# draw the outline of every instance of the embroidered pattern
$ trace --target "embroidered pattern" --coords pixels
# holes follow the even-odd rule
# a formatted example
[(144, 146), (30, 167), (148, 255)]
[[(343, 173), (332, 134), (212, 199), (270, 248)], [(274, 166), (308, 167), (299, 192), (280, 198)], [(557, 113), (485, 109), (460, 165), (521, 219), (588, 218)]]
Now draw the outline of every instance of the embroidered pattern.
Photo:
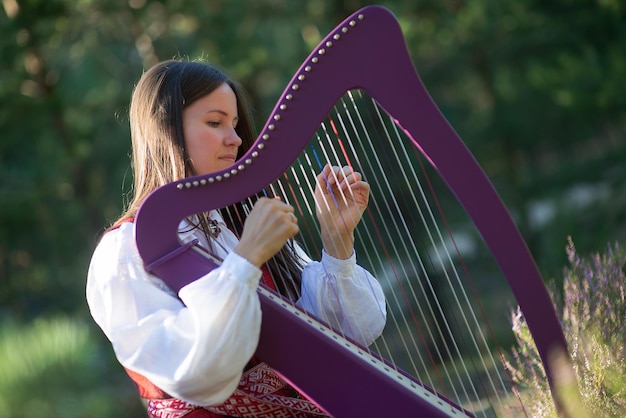
[[(264, 363), (260, 363), (243, 374), (237, 389), (227, 401), (220, 405), (201, 408), (177, 399), (153, 400), (148, 400), (148, 417), (153, 418), (178, 418), (198, 409), (204, 409), (207, 413), (206, 417), (215, 416), (225, 416), (245, 418), (320, 418), (328, 416), (313, 403), (300, 397), (297, 391), (290, 386), (268, 366)], [(198, 413), (199, 417), (204, 415)]]
[(197, 407), (181, 400), (175, 399), (153, 399), (147, 401), (147, 413), (150, 418), (178, 418), (183, 416), (195, 409), (197, 409)]

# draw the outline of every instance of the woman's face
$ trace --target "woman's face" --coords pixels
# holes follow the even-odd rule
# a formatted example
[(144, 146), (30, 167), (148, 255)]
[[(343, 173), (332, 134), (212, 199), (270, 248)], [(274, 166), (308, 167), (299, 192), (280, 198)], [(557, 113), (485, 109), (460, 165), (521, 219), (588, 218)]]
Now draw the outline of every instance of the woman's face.
[(197, 174), (202, 175), (211, 173), (228, 167), (235, 163), (238, 149), (242, 141), (234, 130), (238, 123), (237, 102), (235, 94), (229, 84), (225, 83), (211, 93), (195, 101), (183, 111), (183, 127), (185, 146), (189, 157)]

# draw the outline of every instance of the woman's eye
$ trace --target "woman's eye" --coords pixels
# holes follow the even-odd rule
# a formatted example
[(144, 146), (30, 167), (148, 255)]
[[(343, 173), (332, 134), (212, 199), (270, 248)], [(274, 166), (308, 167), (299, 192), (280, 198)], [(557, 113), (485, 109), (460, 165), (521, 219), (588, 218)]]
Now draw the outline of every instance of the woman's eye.
[(218, 127), (220, 124), (220, 122), (216, 121), (209, 121), (207, 124), (211, 127)]

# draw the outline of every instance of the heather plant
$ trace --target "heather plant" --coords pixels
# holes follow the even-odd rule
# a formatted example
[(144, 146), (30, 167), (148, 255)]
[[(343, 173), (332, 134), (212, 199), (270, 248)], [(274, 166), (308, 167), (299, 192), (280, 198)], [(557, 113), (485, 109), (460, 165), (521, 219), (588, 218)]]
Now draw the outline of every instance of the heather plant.
[[(574, 417), (626, 417), (626, 367), (624, 347), (626, 340), (626, 276), (624, 270), (626, 256), (617, 243), (607, 246), (607, 253), (581, 258), (577, 253), (572, 240), (568, 237), (567, 253), (570, 265), (564, 269), (562, 289), (558, 292), (556, 286), (551, 286), (550, 291), (567, 340), (575, 376), (570, 376), (571, 382), (567, 383), (567, 376), (557, 379), (557, 394), (561, 397), (566, 409), (571, 410)], [(557, 417), (556, 412), (545, 372), (524, 318), (519, 308), (512, 313), (512, 327), (518, 343), (507, 366), (511, 372), (513, 380), (520, 388), (528, 414), (537, 417)]]

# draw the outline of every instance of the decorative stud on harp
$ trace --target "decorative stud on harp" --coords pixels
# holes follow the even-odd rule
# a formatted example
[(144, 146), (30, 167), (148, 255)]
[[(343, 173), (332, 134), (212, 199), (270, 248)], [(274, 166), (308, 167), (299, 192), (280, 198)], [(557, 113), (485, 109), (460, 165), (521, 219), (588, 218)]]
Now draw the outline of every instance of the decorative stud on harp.
[[(368, 160), (372, 155), (397, 159), (404, 158), (401, 154), (419, 154), (427, 159), (467, 213), (507, 279), (508, 284), (523, 312), (540, 354), (550, 382), (554, 382), (555, 371), (548, 360), (554, 351), (568, 352), (552, 303), (537, 268), (515, 224), (483, 171), (432, 101), (410, 60), (398, 22), (387, 9), (370, 5), (353, 14), (328, 35), (303, 63), (285, 89), (255, 144), (233, 167), (210, 175), (193, 177), (163, 186), (147, 199), (136, 217), (137, 243), (141, 257), (154, 273), (175, 289), (202, 276), (216, 266), (195, 246), (178, 242), (177, 227), (182, 218), (228, 206), (251, 196), (283, 177), (295, 177), (299, 169), (292, 167), (309, 143), (338, 101), (340, 108), (316, 140), (321, 143), (334, 141), (345, 134), (333, 133), (337, 125), (353, 125), (356, 134), (341, 144), (344, 156), (365, 165), (382, 167), (384, 163)], [(263, 322), (257, 355), (330, 414), (337, 417), (472, 416), (481, 414), (463, 404), (471, 396), (441, 389), (438, 384), (427, 383), (366, 348), (358, 346), (334, 333), (268, 290), (259, 289), (263, 313)], [(355, 89), (364, 92), (375, 101), (376, 112), (386, 113), (394, 126), (381, 122), (359, 122), (348, 108), (363, 99), (350, 94), (346, 101), (340, 98)], [(380, 210), (395, 211), (393, 216), (421, 211), (414, 191), (405, 189), (393, 193), (390, 199), (402, 196), (403, 201), (390, 204), (381, 200)], [(406, 136), (401, 142), (391, 142), (382, 148), (360, 128), (372, 123), (378, 124), (379, 134), (395, 129)], [(414, 244), (410, 226), (403, 224), (401, 229), (408, 247)], [(410, 170), (416, 165), (414, 157), (407, 157), (406, 163), (396, 163)], [(471, 335), (477, 327), (471, 318), (466, 323)], [(444, 335), (448, 330), (437, 328), (435, 334)], [(431, 308), (445, 316), (445, 309)], [(418, 309), (431, 306), (427, 300)], [(325, 380), (332, 375), (332, 385)], [(319, 153), (327, 152), (324, 144)]]

